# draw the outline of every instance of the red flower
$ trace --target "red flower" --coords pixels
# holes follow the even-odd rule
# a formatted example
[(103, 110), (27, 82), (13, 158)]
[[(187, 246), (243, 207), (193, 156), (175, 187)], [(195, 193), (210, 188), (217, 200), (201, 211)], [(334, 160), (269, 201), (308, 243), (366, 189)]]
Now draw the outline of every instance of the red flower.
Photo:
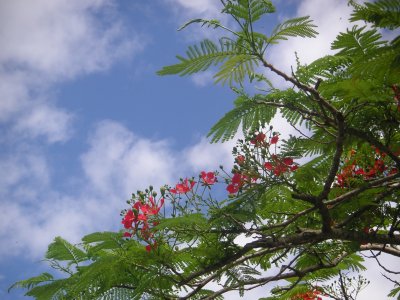
[(320, 291), (316, 290), (312, 291), (309, 291), (305, 293), (301, 293), (296, 295), (290, 298), (293, 300), (322, 300), (322, 298), (323, 297), (317, 296), (322, 294)]
[(159, 212), (164, 203), (164, 198), (161, 198), (160, 201), (160, 205), (159, 203), (158, 207), (154, 201), (153, 197), (150, 196), (149, 199), (151, 205), (146, 204), (142, 205), (141, 206), (140, 208), (144, 214), (149, 215), (157, 215)]
[(272, 170), (273, 168), (273, 166), (271, 162), (266, 162), (264, 165), (264, 167), (268, 170)]
[(287, 167), (284, 165), (280, 164), (276, 166), (274, 170), (274, 174), (277, 176), (279, 176), (283, 173), (287, 171)]
[(239, 155), (235, 158), (237, 159), (235, 159), (237, 164), (242, 165), (245, 161), (245, 157), (243, 155)]
[(232, 178), (232, 183), (237, 184), (241, 184), (243, 177), (244, 176), (239, 173), (235, 173)]
[(283, 160), (283, 162), (285, 165), (289, 165), (288, 166), (293, 164), (293, 159), (289, 157), (285, 157)]
[(123, 238), (124, 237), (131, 237), (132, 235), (132, 234), (128, 232), (124, 232)]
[(192, 189), (196, 182), (192, 180), (189, 181), (187, 178), (181, 183), (177, 184), (176, 185), (175, 189), (170, 189), (170, 192), (174, 194), (184, 194), (188, 192)]
[(234, 194), (238, 192), (239, 190), (239, 186), (234, 184), (229, 184), (226, 189), (227, 189), (227, 190), (230, 194)]
[(260, 133), (256, 135), (250, 142), (253, 144), (258, 145), (264, 142), (266, 135), (264, 133)]
[(271, 144), (276, 144), (278, 142), (279, 138), (279, 136), (277, 135), (275, 135), (271, 138), (270, 143)]
[(361, 168), (355, 171), (355, 175), (365, 175), (365, 171)]
[(156, 241), (155, 240), (153, 244), (150, 244), (146, 245), (145, 249), (146, 249), (147, 252), (152, 252), (150, 251), (157, 248), (157, 246), (158, 246)]
[(226, 189), (230, 194), (234, 194), (238, 192), (239, 190), (243, 185), (246, 179), (248, 179), (248, 177), (239, 173), (235, 173), (233, 176), (231, 181), (232, 183), (228, 185)]
[(139, 214), (137, 220), (140, 221), (147, 222), (147, 215), (143, 214)]
[(124, 217), (122, 221), (122, 223), (126, 229), (132, 228), (132, 222), (136, 220), (136, 216), (134, 214), (132, 210), (129, 210)]
[(214, 172), (208, 172), (202, 171), (201, 174), (201, 178), (203, 181), (205, 185), (210, 185), (214, 184), (217, 180), (217, 179)]

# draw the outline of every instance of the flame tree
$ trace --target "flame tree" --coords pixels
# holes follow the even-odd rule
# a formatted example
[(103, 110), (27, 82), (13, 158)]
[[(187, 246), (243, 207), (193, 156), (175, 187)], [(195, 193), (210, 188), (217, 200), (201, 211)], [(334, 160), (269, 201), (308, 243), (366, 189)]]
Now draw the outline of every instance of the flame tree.
[[(259, 23), (276, 9), (268, 0), (222, 0), (222, 13), (227, 15), (236, 23), (233, 29), (217, 20), (194, 19), (181, 28), (197, 24), (227, 34), (216, 41), (205, 40), (188, 48), (185, 55), (177, 56), (178, 62), (159, 71), (160, 75), (189, 75), (208, 70), (215, 71), (215, 83), (230, 84), (236, 96), (235, 107), (210, 129), (211, 142), (223, 142), (234, 137), (240, 127), (244, 135), (233, 150), (235, 162), (232, 170), (206, 170), (197, 176), (182, 179), (174, 186), (165, 186), (156, 191), (153, 187), (133, 194), (128, 206), (122, 213), (123, 232), (99, 232), (84, 236), (81, 244), (73, 245), (58, 236), (49, 247), (46, 256), (52, 267), (65, 272), (66, 276), (58, 280), (48, 273), (15, 283), (12, 287), (26, 288), (29, 296), (45, 299), (222, 299), (226, 292), (237, 291), (242, 295), (255, 288), (265, 289), (265, 299), (320, 299), (324, 295), (333, 299), (351, 299), (368, 282), (361, 278), (354, 284), (344, 275), (362, 270), (363, 252), (371, 253), (395, 287), (387, 293), (394, 297), (400, 293), (400, 285), (394, 276), (398, 273), (380, 264), (379, 254), (384, 253), (397, 259), (400, 255), (400, 172), (400, 131), (400, 39), (397, 35), (392, 41), (383, 41), (379, 28), (394, 32), (400, 25), (400, 3), (395, 0), (379, 0), (362, 4), (349, 1), (353, 9), (350, 21), (365, 21), (369, 26), (355, 26), (339, 34), (331, 46), (337, 54), (322, 57), (307, 65), (297, 62), (297, 66), (290, 74), (278, 69), (265, 55), (275, 44), (292, 37), (312, 38), (317, 34), (316, 27), (308, 17), (290, 19), (278, 25), (267, 35), (258, 31)], [(280, 137), (280, 129), (267, 125), (278, 112), (299, 134), (283, 141)], [(275, 76), (287, 82), (289, 88), (276, 88), (268, 76)], [(251, 94), (245, 89), (255, 83), (268, 87)], [(213, 189), (226, 189), (226, 199), (218, 199), (213, 196)], [(309, 162), (300, 164), (298, 159), (306, 157)]]

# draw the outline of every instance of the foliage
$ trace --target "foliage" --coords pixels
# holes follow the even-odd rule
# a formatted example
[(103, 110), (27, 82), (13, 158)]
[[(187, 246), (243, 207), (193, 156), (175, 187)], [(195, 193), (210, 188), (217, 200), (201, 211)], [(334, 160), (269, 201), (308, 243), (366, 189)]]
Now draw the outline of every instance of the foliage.
[[(352, 21), (363, 20), (372, 27), (355, 26), (338, 35), (332, 46), (336, 54), (322, 57), (307, 65), (299, 64), (291, 75), (277, 69), (265, 56), (266, 51), (277, 43), (290, 37), (312, 37), (316, 35), (315, 26), (308, 17), (294, 18), (276, 26), (269, 36), (255, 30), (255, 25), (276, 10), (268, 0), (225, 0), (222, 12), (235, 20), (237, 30), (229, 28), (217, 20), (194, 19), (182, 27), (197, 23), (208, 28), (225, 30), (227, 34), (216, 43), (207, 39), (189, 48), (185, 57), (178, 55), (178, 63), (161, 69), (159, 75), (189, 75), (211, 69), (216, 70), (215, 81), (222, 84), (229, 83), (237, 96), (234, 108), (212, 127), (209, 135), (214, 142), (232, 139), (241, 125), (244, 136), (233, 150), (235, 161), (232, 171), (201, 172), (198, 177), (181, 179), (174, 187), (163, 186), (158, 193), (152, 187), (132, 195), (128, 209), (122, 212), (125, 233), (94, 233), (83, 238), (81, 244), (73, 245), (59, 237), (50, 245), (46, 257), (53, 267), (65, 273), (65, 278), (56, 279), (48, 273), (17, 282), (11, 287), (28, 289), (26, 295), (41, 299), (221, 299), (226, 292), (237, 291), (242, 295), (256, 287), (268, 287), (267, 299), (321, 299), (322, 294), (337, 299), (353, 299), (367, 283), (363, 278), (348, 279), (343, 275), (363, 270), (363, 253), (372, 252), (379, 265), (390, 275), (396, 274), (380, 264), (377, 252), (400, 258), (400, 131), (400, 37), (385, 42), (377, 28), (392, 30), (399, 27), (400, 5), (397, 0), (380, 0), (363, 4), (349, 1), (353, 8)], [(300, 134), (281, 141), (279, 132), (267, 125), (279, 113)], [(293, 87), (281, 89), (272, 85), (264, 70), (290, 83)], [(259, 90), (252, 96), (244, 90), (255, 81), (265, 84), (268, 89)], [(223, 185), (228, 193), (224, 199), (214, 197), (211, 192)], [(396, 296), (400, 294), (399, 282), (389, 278), (395, 285), (389, 296)]]

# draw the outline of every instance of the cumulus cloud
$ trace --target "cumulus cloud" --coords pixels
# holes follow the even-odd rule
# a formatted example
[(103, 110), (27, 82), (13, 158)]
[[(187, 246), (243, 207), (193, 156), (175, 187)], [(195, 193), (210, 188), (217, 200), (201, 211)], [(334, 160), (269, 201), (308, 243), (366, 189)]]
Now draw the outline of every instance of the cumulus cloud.
[(212, 71), (205, 71), (201, 73), (197, 73), (191, 76), (192, 81), (198, 86), (201, 87), (203, 87), (213, 83), (214, 81), (213, 75), (214, 75)]
[(204, 170), (209, 171), (215, 170), (221, 165), (228, 169), (233, 165), (232, 149), (235, 142), (235, 138), (228, 142), (215, 144), (210, 144), (209, 140), (203, 137), (198, 143), (192, 146), (185, 149), (183, 158), (186, 163), (190, 169), (196, 172), (199, 172)]
[(89, 147), (89, 151), (82, 156), (82, 164), (86, 176), (94, 188), (102, 193), (109, 193), (118, 191), (123, 195), (128, 195), (133, 192), (132, 187), (145, 189), (150, 183), (156, 186), (165, 184), (171, 180), (171, 175), (177, 172), (181, 169), (180, 165), (176, 162), (175, 155), (171, 150), (167, 141), (153, 141), (139, 137), (118, 122), (110, 121), (104, 121), (97, 125), (94, 134), (90, 138)]
[[(0, 1), (0, 43), (2, 47), (0, 53), (0, 123), (2, 134), (0, 142), (4, 150), (0, 154), (0, 166), (2, 173), (0, 180), (0, 241), (2, 245), (8, 245), (0, 250), (0, 256), (16, 255), (23, 253), (37, 258), (42, 257), (47, 245), (55, 235), (62, 235), (76, 241), (86, 232), (104, 228), (101, 223), (110, 224), (109, 218), (115, 215), (114, 224), (118, 224), (117, 198), (122, 194), (107, 195), (99, 199), (89, 194), (84, 184), (78, 185), (86, 179), (79, 175), (64, 180), (75, 183), (73, 190), (66, 194), (52, 188), (53, 180), (52, 167), (47, 157), (46, 145), (66, 141), (72, 136), (74, 114), (58, 106), (54, 91), (56, 85), (90, 73), (105, 71), (115, 63), (123, 59), (129, 59), (144, 47), (145, 43), (136, 32), (129, 31), (119, 17), (113, 0), (78, 0), (64, 1), (40, 0), (33, 2), (17, 1)], [(94, 182), (87, 182), (95, 191)]]
[(176, 13), (181, 13), (181, 18), (199, 18), (199, 17), (207, 19), (220, 18), (221, 4), (219, 1), (211, 0), (193, 0), (189, 1), (183, 0), (165, 0), (166, 3), (170, 5), (171, 8), (175, 10)]
[[(272, 47), (268, 57), (273, 64), (287, 72), (291, 72), (291, 66), (295, 67), (295, 52), (297, 52), (301, 63), (309, 63), (318, 58), (333, 53), (330, 49), (331, 41), (332, 43), (339, 32), (344, 31), (350, 26), (348, 19), (352, 10), (347, 4), (347, 0), (340, 0), (324, 1), (322, 6), (321, 1), (315, 0), (302, 0), (296, 11), (296, 16), (310, 16), (314, 24), (318, 26), (315, 30), (320, 34), (315, 38), (291, 38), (286, 41), (282, 41), (279, 45)], [(287, 19), (283, 15), (281, 19)]]
[(22, 112), (19, 122), (14, 126), (14, 131), (21, 136), (32, 138), (36, 138), (44, 135), (49, 143), (60, 142), (67, 140), (69, 138), (71, 131), (69, 124), (71, 124), (72, 114), (62, 109), (50, 106), (46, 104), (40, 104), (42, 105), (37, 105), (30, 110)]
[[(44, 135), (49, 143), (65, 141), (70, 136), (71, 115), (53, 104), (45, 103), (51, 100), (48, 93), (55, 83), (73, 79), (84, 74), (101, 71), (108, 68), (115, 62), (123, 58), (127, 58), (136, 52), (141, 50), (143, 43), (136, 43), (137, 36), (131, 32), (128, 39), (126, 28), (113, 14), (113, 1), (106, 0), (62, 1), (42, 0), (31, 2), (16, 0), (16, 1), (0, 1), (0, 43), (2, 47), (0, 54), (0, 122), (12, 123), (12, 128), (25, 131), (32, 136)], [(47, 118), (49, 123), (44, 124)]]
[(119, 122), (108, 120), (97, 124), (88, 138), (87, 150), (80, 157), (82, 173), (74, 176), (74, 180), (67, 178), (63, 180), (73, 182), (70, 192), (62, 192), (52, 187), (51, 174), (44, 154), (39, 151), (29, 154), (29, 149), (22, 149), (14, 158), (6, 157), (0, 161), (0, 168), (8, 172), (9, 176), (0, 178), (0, 196), (4, 199), (0, 204), (0, 244), (11, 245), (0, 250), (0, 257), (22, 254), (36, 258), (42, 257), (47, 246), (55, 236), (62, 236), (76, 243), (83, 235), (96, 230), (120, 230), (119, 211), (125, 207), (125, 200), (129, 198), (131, 193), (147, 188), (151, 184), (156, 188), (166, 184), (173, 185), (182, 177), (196, 176), (202, 170), (216, 170), (222, 163), (228, 170), (233, 162), (231, 156), (232, 142), (221, 144), (210, 144), (206, 138), (199, 139), (196, 143), (178, 151), (174, 150), (173, 144), (167, 140), (154, 140), (139, 136)]
[(7, 201), (7, 196), (17, 196), (24, 202), (26, 196), (32, 196), (33, 191), (29, 192), (34, 186), (36, 191), (38, 191), (48, 185), (51, 176), (46, 159), (42, 154), (31, 148), (29, 150), (24, 146), (18, 149), (14, 149), (14, 153), (9, 153), (0, 157), (0, 167), (3, 175), (0, 179), (0, 197)]
[(124, 37), (125, 32), (123, 26), (119, 21), (111, 19), (105, 23), (99, 21), (95, 14), (102, 14), (106, 17), (105, 10), (111, 10), (112, 1), (100, 0), (70, 1), (60, 1), (40, 0), (33, 3), (18, 0), (16, 1), (2, 1), (0, 10), (1, 38), (2, 50), (0, 54), (0, 61), (10, 69), (14, 68), (40, 72), (44, 75), (51, 75), (52, 80), (73, 76), (77, 74), (96, 71), (106, 68), (119, 56), (131, 54), (134, 47), (133, 41)]

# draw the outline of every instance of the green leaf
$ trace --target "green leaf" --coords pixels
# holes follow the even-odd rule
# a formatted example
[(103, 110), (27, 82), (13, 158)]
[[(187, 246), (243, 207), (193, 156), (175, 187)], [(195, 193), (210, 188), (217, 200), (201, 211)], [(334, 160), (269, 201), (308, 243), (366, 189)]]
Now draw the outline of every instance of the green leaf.
[(122, 233), (120, 232), (94, 232), (96, 233), (89, 234), (82, 238), (82, 241), (86, 244), (91, 244), (89, 249), (92, 253), (96, 252), (100, 250), (107, 250), (118, 249), (122, 247), (122, 246), (125, 242), (122, 238)]
[(371, 2), (365, 2), (364, 5), (361, 5), (352, 0), (348, 2), (353, 6), (354, 10), (351, 16), (350, 21), (354, 22), (357, 21), (366, 21), (372, 23), (376, 27), (394, 29), (400, 27), (400, 4), (398, 0), (378, 0)]
[(28, 279), (19, 281), (10, 286), (8, 290), (9, 293), (11, 289), (16, 288), (23, 288), (30, 289), (35, 286), (42, 283), (46, 282), (53, 281), (53, 276), (50, 274), (46, 272), (40, 275), (32, 277)]
[(46, 255), (46, 259), (52, 259), (62, 261), (70, 261), (70, 264), (74, 263), (74, 264), (78, 265), (78, 263), (87, 260), (88, 258), (87, 254), (83, 251), (60, 237), (55, 237), (54, 242), (49, 245)]
[(274, 6), (272, 5), (271, 1), (263, 0), (239, 0), (237, 1), (229, 1), (225, 6), (223, 12), (231, 15), (238, 19), (245, 21), (247, 23), (256, 21), (260, 19), (262, 15), (274, 12), (275, 10)]
[(381, 40), (380, 42), (381, 36), (375, 29), (369, 30), (365, 30), (366, 26), (359, 28), (356, 24), (350, 31), (348, 28), (346, 33), (340, 33), (332, 44), (331, 47), (332, 50), (340, 50), (339, 55), (347, 55), (357, 57), (363, 56), (369, 51), (377, 49), (381, 45), (385, 43)]
[(206, 218), (205, 218), (203, 214), (199, 213), (193, 213), (195, 214), (191, 214), (177, 217), (162, 219), (158, 225), (157, 226), (158, 229), (167, 229), (173, 230), (176, 228), (191, 228), (204, 229), (208, 227), (208, 223)]
[(290, 37), (310, 37), (308, 38), (315, 37), (318, 33), (314, 29), (316, 25), (312, 24), (312, 20), (309, 19), (309, 15), (304, 17), (301, 17), (290, 19), (278, 25), (273, 31), (270, 38), (267, 38), (268, 44), (276, 44), (280, 40), (286, 40)]
[(176, 57), (181, 61), (177, 64), (173, 65), (164, 67), (156, 73), (159, 75), (168, 75), (177, 74), (183, 76), (188, 75), (207, 70), (210, 66), (214, 66), (219, 64), (223, 62), (227, 59), (236, 55), (238, 53), (230, 46), (232, 45), (220, 42), (220, 48), (216, 44), (209, 40), (203, 40), (199, 46), (195, 45), (190, 47), (186, 53), (188, 58), (178, 56)]
[(212, 137), (211, 142), (214, 143), (220, 141), (224, 142), (233, 138), (237, 132), (240, 125), (242, 124), (242, 130), (245, 135), (249, 132), (257, 130), (262, 126), (269, 123), (275, 115), (277, 111), (277, 108), (266, 105), (262, 103), (258, 103), (253, 99), (242, 93), (241, 93), (236, 101), (236, 108), (230, 111), (212, 127), (207, 136)]

